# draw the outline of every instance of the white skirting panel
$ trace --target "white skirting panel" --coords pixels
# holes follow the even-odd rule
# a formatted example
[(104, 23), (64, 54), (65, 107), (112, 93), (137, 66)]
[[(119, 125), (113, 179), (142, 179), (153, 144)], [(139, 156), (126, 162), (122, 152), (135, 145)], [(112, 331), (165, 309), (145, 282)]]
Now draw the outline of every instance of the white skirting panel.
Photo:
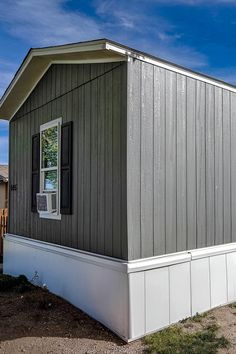
[(211, 249), (211, 253), (206, 254), (199, 256), (197, 251), (189, 251), (185, 259), (180, 264), (176, 264), (174, 259), (175, 255), (169, 255), (169, 264), (168, 266), (165, 258), (163, 268), (158, 260), (158, 268), (144, 270), (134, 273), (134, 267), (132, 264), (132, 273), (129, 274), (129, 282), (131, 289), (129, 294), (130, 298), (130, 338), (136, 339), (142, 336), (156, 331), (185, 318), (204, 312), (215, 307), (236, 301), (236, 251), (235, 244), (232, 244), (231, 249), (227, 249), (223, 255), (222, 250), (223, 246), (217, 246)]
[(236, 243), (168, 255), (127, 262), (114, 259), (34, 240), (7, 234), (4, 240), (4, 273), (14, 275), (25, 274), (30, 281), (37, 271), (39, 285), (46, 284), (50, 291), (66, 299), (108, 327), (126, 341), (131, 341), (158, 330), (187, 317), (206, 311), (217, 306), (236, 301)]
[(128, 278), (123, 265), (119, 260), (105, 258), (83, 252), (79, 252), (75, 250), (17, 236), (10, 235), (6, 235), (4, 239), (4, 259), (3, 270), (5, 274), (17, 275), (24, 274), (30, 281), (34, 276), (36, 271), (38, 274), (38, 285), (46, 284), (47, 288), (52, 292), (67, 300), (71, 303), (102, 323), (125, 340), (128, 341)]

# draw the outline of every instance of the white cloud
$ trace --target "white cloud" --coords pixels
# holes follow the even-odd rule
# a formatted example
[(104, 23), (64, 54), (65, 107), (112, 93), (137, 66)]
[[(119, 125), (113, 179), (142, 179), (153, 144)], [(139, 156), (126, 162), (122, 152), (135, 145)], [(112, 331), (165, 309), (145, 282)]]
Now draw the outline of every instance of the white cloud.
[[(95, 0), (92, 4), (96, 12), (96, 16), (88, 16), (78, 11), (73, 11), (68, 8), (69, 0), (9, 0), (7, 1), (0, 1), (0, 21), (4, 26), (4, 30), (16, 38), (23, 39), (27, 45), (38, 46), (44, 46), (63, 43), (74, 42), (101, 37), (109, 37), (122, 43), (158, 56), (168, 60), (174, 61), (179, 64), (196, 69), (207, 66), (208, 62), (207, 57), (192, 47), (181, 44), (180, 40), (183, 36), (180, 30), (162, 16), (155, 14), (155, 16), (148, 16), (145, 10), (145, 0), (143, 2), (131, 0), (128, 2), (121, 0), (119, 2), (112, 0)], [(0, 97), (9, 83), (17, 67), (9, 63), (0, 58)], [(188, 0), (173, 0), (173, 2), (186, 2)], [(140, 6), (139, 11), (136, 11), (138, 6)], [(195, 0), (196, 3), (202, 0)], [(193, 4), (194, 0), (190, 0)]]
[[(71, 11), (65, 8), (68, 0), (10, 0), (6, 1), (0, 1), (0, 21), (4, 26), (4, 30), (14, 37), (22, 39), (30, 46), (44, 46), (72, 42), (76, 42), (100, 36), (100, 30), (98, 24), (92, 19), (81, 13), (75, 11)], [(18, 66), (5, 60), (4, 58), (0, 58), (0, 97), (1, 97), (12, 78)]]
[[(106, 21), (104, 27), (111, 35), (115, 39), (140, 50), (150, 53), (167, 60), (174, 61), (175, 63), (196, 69), (204, 67), (208, 65), (208, 58), (203, 54), (199, 52), (195, 49), (189, 46), (184, 45), (179, 41), (182, 39), (183, 35), (180, 30), (164, 18), (155, 13), (155, 16), (150, 16), (145, 13), (145, 0), (142, 6), (138, 0), (138, 2), (131, 0), (129, 2), (125, 2), (122, 0), (118, 2), (113, 0), (95, 0), (95, 4), (97, 13), (100, 16)], [(136, 11), (137, 6), (139, 6), (139, 12)]]
[(68, 0), (14, 0), (0, 1), (0, 18), (1, 22), (6, 24), (7, 31), (13, 36), (27, 41), (27, 42), (37, 46), (57, 44), (83, 40), (94, 38), (100, 36), (100, 30), (98, 24), (91, 18), (77, 11), (72, 11), (64, 7), (68, 1)]

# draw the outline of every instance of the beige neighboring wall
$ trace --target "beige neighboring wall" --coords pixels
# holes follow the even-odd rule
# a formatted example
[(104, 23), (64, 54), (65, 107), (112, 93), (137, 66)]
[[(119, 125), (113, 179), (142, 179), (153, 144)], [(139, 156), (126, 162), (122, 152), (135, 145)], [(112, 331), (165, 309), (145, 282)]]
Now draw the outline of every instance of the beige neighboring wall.
[(8, 208), (8, 166), (6, 165), (0, 165), (0, 209)]
[(8, 183), (0, 183), (0, 209), (7, 208), (7, 187)]

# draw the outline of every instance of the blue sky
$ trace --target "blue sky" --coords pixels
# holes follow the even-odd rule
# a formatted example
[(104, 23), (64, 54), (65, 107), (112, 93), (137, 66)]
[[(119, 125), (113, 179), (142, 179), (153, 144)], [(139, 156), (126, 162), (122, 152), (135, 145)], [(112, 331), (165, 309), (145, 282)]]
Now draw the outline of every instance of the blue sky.
[[(236, 0), (121, 0), (117, 1), (111, 0), (9, 0), (0, 2), (0, 96), (1, 96), (30, 47), (35, 47), (52, 45), (106, 37), (188, 67), (198, 71), (212, 75), (229, 82), (236, 84)], [(0, 120), (0, 163), (7, 163), (8, 155), (8, 126), (6, 122)]]

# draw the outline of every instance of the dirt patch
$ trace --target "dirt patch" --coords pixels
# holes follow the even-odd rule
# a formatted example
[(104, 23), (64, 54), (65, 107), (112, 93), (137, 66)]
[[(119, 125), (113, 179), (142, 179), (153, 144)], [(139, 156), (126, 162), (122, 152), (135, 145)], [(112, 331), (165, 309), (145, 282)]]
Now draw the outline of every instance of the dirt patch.
[[(144, 340), (139, 340), (130, 344), (126, 344), (106, 328), (67, 302), (43, 289), (32, 286), (28, 287), (24, 280), (22, 281), (15, 280), (13, 286), (11, 280), (5, 279), (4, 283), (0, 283), (0, 353), (14, 354), (19, 353), (39, 354), (52, 353), (60, 354), (69, 353), (104, 353), (127, 353), (131, 354), (138, 353), (144, 353), (148, 351), (148, 346)], [(224, 354), (232, 354), (236, 353), (236, 304), (215, 309), (203, 315), (196, 316), (192, 318), (180, 322), (176, 326), (186, 333), (195, 333), (205, 328), (212, 328), (214, 325), (217, 329), (216, 336), (224, 338), (230, 343), (228, 347), (218, 349), (217, 353)], [(174, 354), (173, 347), (169, 353)], [(15, 287), (12, 289), (8, 287)]]
[(145, 347), (141, 340), (127, 345), (103, 326), (76, 308), (65, 301), (39, 288), (36, 288), (24, 293), (20, 293), (13, 291), (0, 292), (0, 353), (14, 354), (19, 353), (41, 354), (50, 353), (125, 353), (142, 353)]
[(146, 337), (145, 340), (149, 347), (149, 352), (153, 353), (168, 354), (180, 353), (187, 354), (193, 353), (198, 354), (211, 354), (215, 353), (224, 354), (236, 354), (236, 303), (228, 306), (220, 307), (202, 314), (183, 320), (176, 324), (152, 335)]
[(190, 319), (185, 323), (179, 324), (182, 326), (188, 327), (193, 331), (205, 326), (205, 327), (212, 324), (216, 324), (218, 327), (218, 336), (222, 336), (229, 341), (229, 347), (224, 349), (220, 349), (216, 352), (221, 354), (225, 353), (230, 354), (236, 354), (236, 308), (235, 303), (231, 305), (217, 308), (208, 312), (198, 321), (194, 321)]
[(236, 352), (236, 308), (231, 306), (229, 306), (221, 307), (209, 312), (209, 316), (210, 315), (214, 316), (216, 321), (219, 326), (219, 334), (224, 336), (225, 338), (229, 340), (230, 344), (230, 347), (226, 350), (220, 350), (217, 352), (221, 354), (225, 353), (230, 354), (235, 354)]

